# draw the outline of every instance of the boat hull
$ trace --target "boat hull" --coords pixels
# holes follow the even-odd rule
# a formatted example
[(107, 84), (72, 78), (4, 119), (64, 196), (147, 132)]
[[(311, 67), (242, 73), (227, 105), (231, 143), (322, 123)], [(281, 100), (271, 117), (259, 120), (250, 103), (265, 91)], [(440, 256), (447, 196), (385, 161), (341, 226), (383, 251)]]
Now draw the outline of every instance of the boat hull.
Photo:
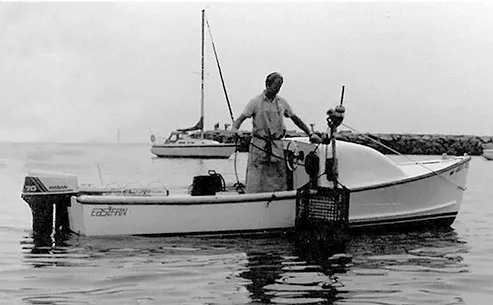
[(251, 197), (247, 200), (240, 195), (199, 196), (165, 197), (142, 197), (138, 198), (124, 197), (87, 196), (71, 197), (71, 205), (68, 209), (70, 226), (71, 231), (83, 235), (146, 235), (155, 234), (166, 235), (189, 234), (219, 234), (290, 229), (294, 224), (295, 192), (284, 192), (286, 193), (275, 198), (271, 196)]
[(404, 224), (418, 224), (423, 222), (452, 223), (459, 211), (466, 183), (469, 161), (457, 164), (441, 171), (437, 174), (433, 173), (423, 177), (405, 180), (400, 183), (382, 185), (375, 187), (356, 189), (351, 192), (350, 215), (350, 226), (354, 228), (362, 228), (384, 226), (398, 226)]
[(236, 150), (236, 144), (227, 144), (217, 143), (219, 144), (201, 145), (176, 145), (162, 144), (160, 145), (156, 144), (152, 145), (151, 149), (151, 153), (159, 157), (170, 158), (229, 158)]
[[(167, 197), (93, 196), (81, 195), (72, 197), (70, 207), (68, 208), (70, 229), (76, 233), (89, 236), (106, 235), (155, 235), (251, 233), (276, 230), (283, 231), (295, 229), (296, 191), (286, 191), (273, 193), (233, 195), (223, 194), (211, 196), (171, 196)], [(465, 185), (470, 157), (463, 157), (438, 171), (397, 181), (350, 189), (349, 229), (367, 229), (385, 226), (420, 225), (425, 223), (450, 224), (455, 218), (459, 210)]]

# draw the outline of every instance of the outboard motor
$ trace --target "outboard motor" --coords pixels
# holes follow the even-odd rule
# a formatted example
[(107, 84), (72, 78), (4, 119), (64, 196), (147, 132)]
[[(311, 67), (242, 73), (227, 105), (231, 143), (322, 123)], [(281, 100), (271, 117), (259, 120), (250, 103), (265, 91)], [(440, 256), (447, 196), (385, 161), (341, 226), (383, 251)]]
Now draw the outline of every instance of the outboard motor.
[(32, 211), (33, 231), (34, 235), (47, 236), (51, 236), (53, 229), (53, 208), (55, 205), (55, 233), (69, 229), (69, 223), (67, 207), (70, 206), (70, 197), (78, 193), (77, 179), (74, 175), (39, 173), (30, 173), (25, 179), (21, 198), (27, 202)]

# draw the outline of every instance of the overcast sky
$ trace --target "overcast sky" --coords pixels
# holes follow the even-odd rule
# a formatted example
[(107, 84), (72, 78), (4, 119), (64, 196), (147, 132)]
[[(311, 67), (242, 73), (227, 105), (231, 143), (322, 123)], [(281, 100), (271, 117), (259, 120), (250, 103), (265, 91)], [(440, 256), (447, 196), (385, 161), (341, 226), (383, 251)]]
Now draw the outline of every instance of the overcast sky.
[[(345, 123), (362, 132), (466, 134), (493, 135), (493, 2), (403, 1), (373, 2), (203, 2), (109, 2), (105, 3), (73, 2), (1, 2), (0, 7), (0, 141), (32, 142), (37, 141), (81, 142), (88, 141), (115, 142), (118, 129), (123, 142), (148, 142), (150, 132), (165, 136), (173, 129), (194, 126), (200, 115), (200, 72), (201, 10), (205, 7), (235, 117), (239, 115), (248, 100), (263, 90), (265, 75), (278, 70), (286, 78), (280, 95), (286, 98), (298, 115), (307, 123), (315, 123), (318, 130), (325, 130), (325, 111), (339, 102), (341, 86), (346, 85), (345, 104), (347, 111)], [(216, 122), (231, 123), (209, 37), (206, 37), (206, 128), (211, 129)], [(252, 124), (248, 122), (241, 127), (248, 130)], [(289, 121), (288, 129), (297, 128)]]

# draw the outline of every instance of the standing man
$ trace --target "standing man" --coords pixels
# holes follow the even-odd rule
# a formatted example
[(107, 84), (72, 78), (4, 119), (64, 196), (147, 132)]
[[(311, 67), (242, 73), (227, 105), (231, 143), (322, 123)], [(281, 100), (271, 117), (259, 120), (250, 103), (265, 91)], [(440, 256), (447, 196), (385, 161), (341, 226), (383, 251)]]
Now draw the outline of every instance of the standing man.
[(284, 136), (286, 132), (286, 128), (284, 124), (283, 117), (290, 118), (295, 124), (309, 136), (311, 142), (320, 143), (321, 141), (320, 137), (311, 131), (303, 121), (297, 116), (293, 112), (287, 101), (283, 98), (277, 95), (279, 92), (283, 83), (283, 78), (278, 72), (273, 72), (266, 77), (265, 84), (265, 90), (259, 95), (250, 100), (242, 113), (233, 123), (232, 130), (237, 133), (241, 125), (246, 118), (252, 118), (252, 137), (250, 142), (246, 178), (246, 193), (270, 192), (287, 190), (287, 179), (286, 164), (281, 140)]

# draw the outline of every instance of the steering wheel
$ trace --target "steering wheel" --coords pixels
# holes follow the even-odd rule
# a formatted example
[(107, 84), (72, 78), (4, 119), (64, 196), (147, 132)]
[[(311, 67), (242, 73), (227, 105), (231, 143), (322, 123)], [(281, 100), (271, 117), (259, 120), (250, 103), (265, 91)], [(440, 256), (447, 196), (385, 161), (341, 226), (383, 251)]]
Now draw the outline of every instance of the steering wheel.
[[(299, 155), (303, 153), (302, 150), (300, 154), (300, 150), (298, 145), (297, 145), (295, 141), (289, 141), (286, 147), (286, 151), (289, 153), (285, 159), (286, 165), (288, 169), (292, 172), (296, 170), (299, 164), (298, 161), (303, 159), (304, 158)], [(290, 150), (291, 145), (294, 147)]]

